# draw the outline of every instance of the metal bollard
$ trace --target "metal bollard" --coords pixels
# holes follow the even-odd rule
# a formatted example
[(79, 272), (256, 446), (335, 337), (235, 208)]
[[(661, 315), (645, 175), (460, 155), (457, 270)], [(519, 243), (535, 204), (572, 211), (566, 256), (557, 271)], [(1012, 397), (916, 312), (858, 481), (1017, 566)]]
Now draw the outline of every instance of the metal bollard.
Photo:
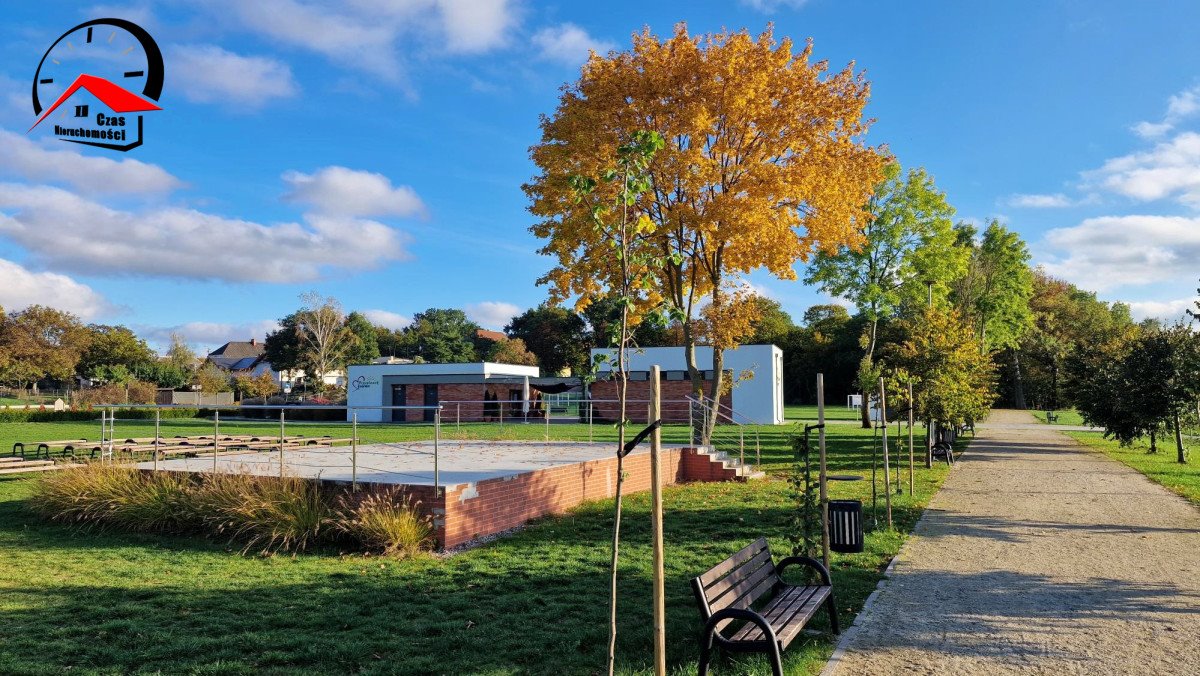
[(357, 491), (357, 446), (358, 442), (357, 427), (357, 411), (353, 411), (352, 416), (352, 491)]

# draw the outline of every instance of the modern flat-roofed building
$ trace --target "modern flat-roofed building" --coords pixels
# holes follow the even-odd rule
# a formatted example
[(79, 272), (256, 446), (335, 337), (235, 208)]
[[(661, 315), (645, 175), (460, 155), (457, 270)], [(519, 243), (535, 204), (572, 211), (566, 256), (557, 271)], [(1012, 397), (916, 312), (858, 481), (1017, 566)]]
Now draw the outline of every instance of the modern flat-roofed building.
[[(349, 366), (347, 390), (348, 419), (356, 411), (359, 422), (406, 422), (433, 421), (433, 409), (389, 410), (371, 407), (392, 406), (435, 406), (449, 402), (455, 409), (443, 415), (457, 416), (463, 420), (484, 420), (490, 413), (513, 414), (524, 401), (526, 380), (535, 381), (540, 375), (538, 367), (484, 362), (471, 363), (373, 364)], [(530, 391), (530, 399), (536, 399), (537, 391)], [(531, 389), (538, 383), (530, 381)]]
[[(744, 345), (724, 351), (724, 368), (726, 380), (733, 378), (734, 385), (730, 393), (720, 398), (725, 410), (732, 409), (734, 423), (783, 424), (784, 418), (782, 375), (783, 371), (783, 351), (774, 345)], [(630, 348), (627, 353), (628, 369), (630, 373), (628, 395), (630, 399), (645, 401), (650, 397), (649, 373), (652, 365), (658, 365), (662, 371), (662, 396), (664, 400), (681, 400), (691, 394), (691, 383), (688, 377), (684, 348), (679, 347)], [(616, 350), (612, 349), (592, 349), (592, 355), (607, 354), (610, 359), (599, 367), (599, 380), (590, 387), (592, 398), (596, 400), (615, 399), (615, 386), (610, 377), (615, 365)], [(712, 379), (712, 347), (698, 345), (695, 349), (697, 366), (702, 370), (706, 386)], [(602, 404), (597, 403), (597, 411), (602, 410)]]

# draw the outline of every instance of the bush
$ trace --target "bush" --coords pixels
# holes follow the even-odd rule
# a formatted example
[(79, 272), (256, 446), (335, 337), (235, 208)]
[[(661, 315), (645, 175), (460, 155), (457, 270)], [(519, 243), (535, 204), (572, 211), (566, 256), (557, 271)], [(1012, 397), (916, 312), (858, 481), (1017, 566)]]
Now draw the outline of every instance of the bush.
[(265, 554), (281, 551), (303, 551), (321, 541), (349, 540), (366, 550), (409, 557), (428, 547), (432, 529), (427, 519), (420, 517), (408, 500), (396, 491), (373, 495), (355, 503), (344, 496), (337, 500), (337, 508), (316, 482), (293, 477), (281, 478), (231, 474), (196, 476), (165, 472), (151, 473), (126, 466), (92, 463), (40, 476), (29, 503), (44, 517), (88, 529), (118, 528), (137, 532), (194, 533), (228, 537), (230, 541), (244, 543), (243, 553), (255, 548)]
[(428, 519), (419, 515), (408, 496), (395, 489), (384, 492), (373, 494), (352, 505), (344, 496), (340, 501), (336, 524), (338, 529), (365, 549), (394, 556), (412, 557), (429, 546), (432, 529)]
[(155, 384), (139, 381), (133, 381), (126, 384), (111, 383), (103, 386), (79, 390), (75, 392), (73, 404), (85, 406), (108, 404), (154, 404), (157, 390)]
[[(99, 421), (101, 409), (84, 408), (77, 410), (58, 411), (29, 409), (0, 409), (0, 423), (43, 422), (84, 422)], [(161, 409), (161, 419), (180, 419), (212, 416), (212, 409), (177, 408), (173, 409)], [(119, 409), (114, 409), (117, 419), (136, 420), (153, 420), (155, 416), (155, 409)]]

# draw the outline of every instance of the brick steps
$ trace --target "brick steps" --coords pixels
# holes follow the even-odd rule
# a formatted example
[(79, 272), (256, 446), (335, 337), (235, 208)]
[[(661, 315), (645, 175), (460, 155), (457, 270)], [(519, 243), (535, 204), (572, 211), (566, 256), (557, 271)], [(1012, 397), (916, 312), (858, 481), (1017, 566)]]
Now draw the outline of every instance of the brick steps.
[(755, 470), (751, 464), (747, 463), (743, 464), (738, 459), (731, 456), (726, 452), (716, 450), (710, 447), (696, 449), (696, 455), (707, 457), (710, 463), (720, 465), (720, 473), (726, 475), (726, 480), (744, 481), (761, 479), (765, 477), (765, 472)]

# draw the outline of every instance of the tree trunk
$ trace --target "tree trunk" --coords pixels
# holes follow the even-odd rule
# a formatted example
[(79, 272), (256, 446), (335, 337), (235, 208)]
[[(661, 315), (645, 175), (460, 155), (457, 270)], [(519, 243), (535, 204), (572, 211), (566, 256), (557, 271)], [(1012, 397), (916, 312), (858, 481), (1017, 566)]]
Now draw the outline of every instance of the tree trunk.
[[(703, 381), (696, 361), (695, 348), (695, 342), (690, 321), (684, 321), (683, 326), (685, 361), (692, 387), (693, 398), (702, 403), (704, 393), (703, 388)], [(702, 445), (704, 436), (701, 428), (694, 424), (690, 432), (693, 443)]]
[[(866, 375), (865, 369), (873, 364), (873, 354), (876, 344), (878, 318), (872, 321), (867, 351), (860, 365), (860, 377)], [(871, 427), (869, 408), (870, 393), (872, 389), (865, 383), (860, 382), (860, 387), (862, 391), (862, 404), (860, 412), (861, 426), (864, 429), (870, 429)]]
[(704, 426), (702, 443), (706, 445), (710, 442), (718, 418), (721, 414), (720, 405), (720, 396), (724, 383), (723, 350), (714, 347), (712, 357), (713, 378), (709, 389), (710, 403), (710, 411)]
[(1156, 434), (1153, 428), (1150, 432), (1150, 448), (1148, 452), (1150, 454), (1154, 454), (1157, 452), (1156, 441)]
[(1014, 407), (1019, 410), (1023, 410), (1027, 408), (1026, 403), (1018, 351), (1014, 348), (1009, 348), (1011, 354), (1014, 377), (1014, 389), (1013, 393), (1014, 401)]
[(1175, 440), (1177, 448), (1177, 463), (1186, 463), (1186, 453), (1182, 438), (1180, 418), (1179, 410), (1175, 409), (1173, 413), (1173, 417)]

